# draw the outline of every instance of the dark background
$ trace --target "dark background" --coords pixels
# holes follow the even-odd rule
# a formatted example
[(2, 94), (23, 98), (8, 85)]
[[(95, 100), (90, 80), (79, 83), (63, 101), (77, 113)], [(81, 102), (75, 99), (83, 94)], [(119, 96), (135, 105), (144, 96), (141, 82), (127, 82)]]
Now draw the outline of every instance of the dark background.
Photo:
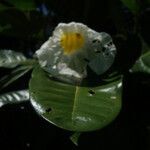
[[(150, 102), (150, 79), (149, 75), (140, 73), (134, 74), (130, 74), (128, 71), (132, 66), (141, 53), (143, 44), (140, 37), (149, 45), (150, 43), (150, 25), (149, 21), (150, 17), (150, 9), (148, 1), (137, 1), (140, 7), (138, 12), (135, 14), (119, 0), (48, 0), (38, 0), (32, 1), (34, 5), (30, 9), (23, 4), (19, 6), (17, 0), (4, 0), (0, 1), (0, 49), (10, 49), (22, 52), (28, 57), (32, 57), (33, 54), (50, 35), (59, 22), (69, 22), (74, 21), (84, 23), (93, 29), (99, 32), (103, 31), (108, 33), (112, 36), (118, 51), (116, 59), (112, 69), (116, 70), (120, 73), (124, 75), (123, 82), (122, 110), (117, 118), (110, 124), (104, 128), (98, 131), (83, 133), (79, 139), (79, 146), (77, 147), (68, 139), (72, 133), (56, 127), (37, 115), (29, 102), (26, 102), (18, 104), (9, 104), (0, 108), (0, 149), (5, 150), (9, 149), (13, 150), (36, 149), (46, 150), (53, 149), (78, 150), (82, 149), (105, 150), (111, 149), (122, 150), (134, 150), (138, 149), (143, 150), (150, 150)], [(22, 77), (11, 85), (0, 91), (1, 94), (11, 91), (28, 88), (28, 83), (30, 78), (31, 72)], [(10, 69), (0, 68), (0, 76), (10, 73)], [(6, 6), (3, 10), (1, 6)]]

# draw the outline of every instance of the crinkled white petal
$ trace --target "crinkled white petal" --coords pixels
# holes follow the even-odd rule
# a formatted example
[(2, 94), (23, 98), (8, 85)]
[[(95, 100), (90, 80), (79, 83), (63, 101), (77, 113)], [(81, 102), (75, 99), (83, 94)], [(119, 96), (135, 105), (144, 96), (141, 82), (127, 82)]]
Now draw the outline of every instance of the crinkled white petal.
[(98, 50), (100, 49), (104, 49), (103, 50), (103, 52), (97, 53), (97, 54), (93, 60), (91, 61), (90, 61), (89, 65), (92, 70), (97, 74), (99, 75), (103, 73), (109, 69), (113, 63), (115, 58), (116, 52), (116, 48), (112, 41), (112, 39), (110, 35), (106, 33), (103, 32), (99, 34), (99, 39), (101, 39), (101, 45), (102, 43), (101, 47), (99, 46), (97, 46), (97, 51), (102, 51), (102, 50)]
[[(54, 77), (64, 81), (72, 83), (81, 81), (82, 79), (86, 77), (86, 69), (88, 64), (92, 70), (99, 75), (103, 73), (109, 69), (112, 64), (113, 64), (116, 52), (116, 49), (109, 34), (108, 34), (104, 32), (99, 33), (89, 28), (85, 25), (81, 23), (78, 23), (73, 22), (66, 24), (64, 23), (60, 23), (55, 29), (52, 36), (42, 45), (40, 49), (36, 51), (36, 55), (42, 68), (43, 68), (50, 73)], [(71, 32), (78, 33), (79, 33), (83, 36), (84, 40), (84, 45), (76, 52), (72, 54), (68, 55), (64, 55), (64, 50), (61, 44), (61, 38), (63, 34), (66, 34)], [(105, 49), (105, 51), (102, 50)]]

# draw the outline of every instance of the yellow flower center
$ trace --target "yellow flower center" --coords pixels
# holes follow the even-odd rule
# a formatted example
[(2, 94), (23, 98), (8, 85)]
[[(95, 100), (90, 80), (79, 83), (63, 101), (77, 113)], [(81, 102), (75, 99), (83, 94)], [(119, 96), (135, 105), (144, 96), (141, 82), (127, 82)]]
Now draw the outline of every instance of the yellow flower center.
[(67, 33), (62, 35), (61, 40), (61, 45), (64, 50), (64, 54), (68, 55), (72, 54), (77, 51), (82, 47), (84, 43), (84, 39), (83, 35), (79, 34), (81, 33), (76, 33), (72, 32), (71, 33)]

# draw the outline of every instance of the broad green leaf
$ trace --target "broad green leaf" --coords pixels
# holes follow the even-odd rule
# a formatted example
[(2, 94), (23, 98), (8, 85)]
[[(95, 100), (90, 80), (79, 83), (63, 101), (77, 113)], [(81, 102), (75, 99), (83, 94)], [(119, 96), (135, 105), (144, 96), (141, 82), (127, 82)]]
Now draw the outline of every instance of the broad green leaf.
[(137, 0), (121, 0), (133, 13), (137, 13), (139, 10), (139, 6), (137, 2)]
[(86, 131), (90, 131), (99, 129), (105, 126), (115, 119), (119, 112), (121, 107), (121, 91), (122, 83), (121, 79), (117, 81), (105, 85), (94, 87), (85, 87), (75, 86), (63, 83), (50, 79), (46, 72), (44, 72), (40, 67), (36, 67), (33, 71), (29, 86), (30, 95), (32, 104), (38, 113), (47, 120), (52, 123), (59, 127), (69, 130), (79, 132)]
[(10, 3), (11, 1), (11, 5), (12, 3), (15, 7), (24, 11), (28, 11), (33, 10), (36, 8), (35, 3), (33, 0), (11, 0)]
[(150, 51), (144, 54), (138, 59), (134, 65), (130, 70), (130, 72), (134, 73), (135, 72), (141, 72), (150, 74)]
[(11, 50), (0, 50), (0, 67), (12, 68), (15, 67), (21, 63), (22, 63), (27, 60), (26, 59), (26, 58), (22, 53), (13, 51)]
[(6, 87), (18, 79), (24, 75), (33, 68), (31, 67), (33, 66), (22, 66), (20, 67), (15, 69), (9, 74), (5, 76), (0, 79), (0, 89), (2, 89)]
[(7, 93), (2, 95), (0, 95), (0, 107), (1, 107), (6, 104), (13, 103), (17, 103), (29, 100), (29, 94), (28, 90), (19, 90), (21, 91), (16, 91)]

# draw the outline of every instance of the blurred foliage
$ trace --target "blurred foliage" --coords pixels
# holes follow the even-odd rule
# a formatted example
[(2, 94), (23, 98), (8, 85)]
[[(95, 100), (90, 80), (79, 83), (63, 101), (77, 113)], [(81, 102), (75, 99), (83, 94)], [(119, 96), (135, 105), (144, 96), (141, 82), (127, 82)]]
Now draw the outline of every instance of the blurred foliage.
[(137, 0), (122, 0), (122, 1), (133, 13), (137, 13), (139, 10), (139, 6)]
[(24, 0), (20, 1), (16, 0), (13, 0), (9, 1), (4, 1), (0, 2), (0, 33), (1, 35), (14, 38), (15, 37), (25, 39), (40, 38), (38, 37), (43, 36), (39, 33), (43, 30), (44, 23), (44, 19), (45, 19), (40, 12), (41, 11), (36, 10), (37, 8), (37, 7), (34, 1), (28, 0)]
[[(101, 1), (93, 0), (95, 1), (85, 0), (81, 1), (77, 0), (76, 1), (68, 0), (64, 0), (60, 2), (59, 0), (52, 1), (46, 0), (20, 0), (22, 1), (14, 0), (2, 0), (0, 3), (0, 36), (15, 37), (28, 40), (38, 40), (39, 44), (43, 41), (48, 38), (56, 25), (60, 22), (64, 22), (77, 21), (82, 22), (88, 25), (92, 28), (98, 31), (105, 31), (113, 35), (114, 39), (119, 37), (119, 40), (124, 40), (123, 43), (130, 38), (130, 36), (134, 35), (138, 36), (140, 32), (146, 42), (150, 39), (146, 31), (149, 30), (149, 23), (148, 25), (145, 23), (150, 15), (146, 16), (145, 11), (149, 8), (149, 4), (150, 4), (149, 0), (120, 0), (122, 1), (116, 0), (113, 1), (109, 0)], [(136, 41), (134, 44), (136, 45)]]
[(131, 70), (131, 72), (142, 72), (150, 74), (150, 51), (144, 54), (138, 59), (134, 65)]
[(35, 9), (36, 7), (35, 3), (33, 2), (35, 1), (29, 0), (20, 0), (22, 1), (18, 0), (13, 0), (9, 1), (10, 3), (10, 5), (11, 3), (13, 7), (14, 5), (14, 7), (23, 11), (30, 11)]

